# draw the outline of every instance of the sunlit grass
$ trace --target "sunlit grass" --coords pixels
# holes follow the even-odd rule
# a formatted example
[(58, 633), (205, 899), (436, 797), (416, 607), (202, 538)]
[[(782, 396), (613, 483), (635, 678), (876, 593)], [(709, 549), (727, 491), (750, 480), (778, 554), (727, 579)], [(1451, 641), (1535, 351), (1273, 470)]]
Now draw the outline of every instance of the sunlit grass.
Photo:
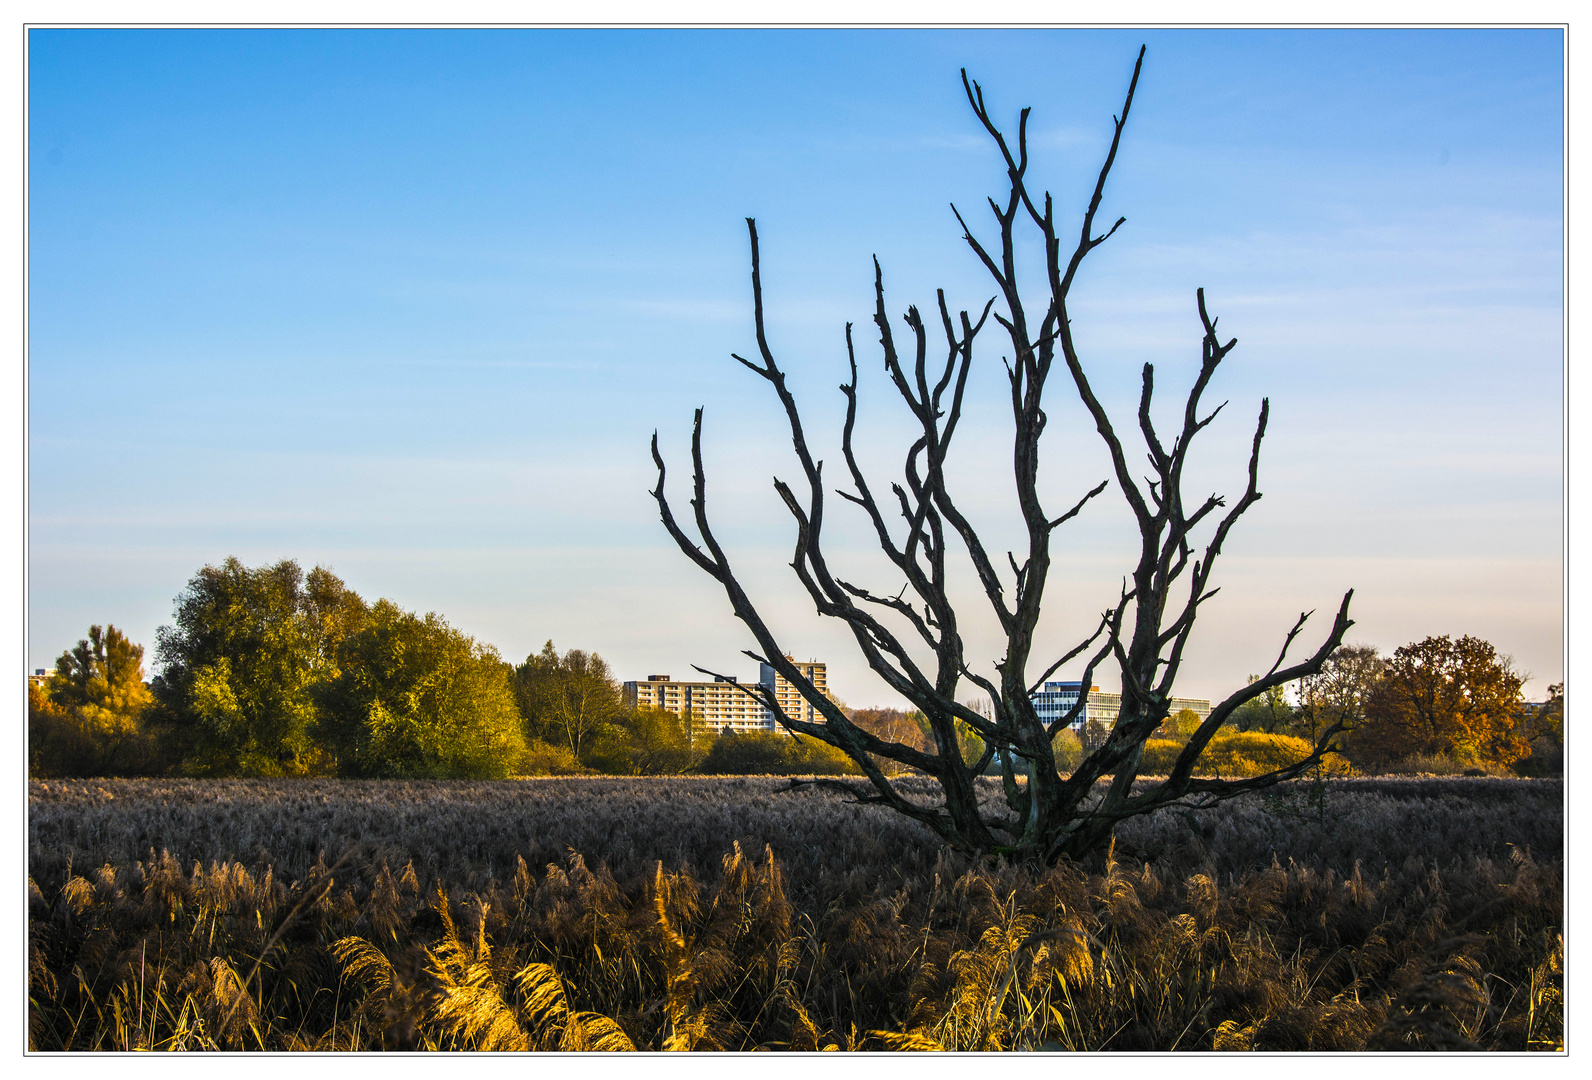
[[(1120, 853), (1100, 866), (1037, 870), (906, 847), (895, 863), (819, 819), (857, 811), (839, 802), (775, 803), (758, 824), (768, 845), (733, 844), (711, 863), (692, 846), (666, 863), (635, 852), (634, 837), (616, 833), (587, 860), (569, 850), (540, 868), (520, 857), (494, 873), (460, 861), (417, 867), (392, 834), (296, 869), (250, 839), (266, 835), (248, 806), (209, 802), (206, 841), (242, 855), (198, 864), (165, 854), (94, 864), (85, 852), (33, 851), (30, 885), (30, 1043), (36, 1050), (756, 1049), (1150, 1050), (1553, 1049), (1562, 1046), (1562, 875), (1558, 859), (1516, 848), (1478, 855), (1445, 833), (1426, 836), (1427, 852), (1339, 866), (1299, 859), (1228, 867), (1210, 853), (1320, 828), (1325, 817), (1377, 837), (1376, 803), (1312, 804), (1305, 790), (1200, 818), (1188, 844), (1144, 829), (1139, 843), (1163, 850), (1147, 863)], [(1407, 781), (1377, 797), (1454, 815), (1465, 790), (1507, 799), (1552, 789)], [(106, 809), (135, 801), (136, 787), (100, 784), (93, 791), (49, 792), (115, 833)], [(799, 858), (807, 839), (850, 843), (855, 865), (837, 871), (826, 857)], [(298, 807), (314, 821), (333, 822), (340, 811), (309, 796)], [(145, 819), (142, 835), (172, 839), (170, 816)], [(634, 818), (656, 811), (638, 786), (627, 790)], [(268, 788), (259, 788), (257, 814), (270, 821)], [(723, 782), (716, 797), (762, 790)], [(406, 820), (402, 800), (389, 803), (388, 817)]]

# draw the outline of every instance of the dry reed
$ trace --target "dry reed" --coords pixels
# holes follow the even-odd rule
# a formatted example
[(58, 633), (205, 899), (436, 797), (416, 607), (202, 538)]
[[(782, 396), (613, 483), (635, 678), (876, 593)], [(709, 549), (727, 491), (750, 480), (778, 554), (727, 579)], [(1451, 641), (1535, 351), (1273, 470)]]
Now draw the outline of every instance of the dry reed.
[[(1559, 789), (1542, 781), (1347, 782), (1324, 793), (1305, 785), (1209, 815), (1147, 821), (1127, 842), (1149, 862), (1118, 853), (1092, 872), (1070, 865), (1042, 871), (961, 857), (880, 828), (891, 819), (827, 796), (776, 795), (777, 782), (754, 780), (439, 785), (133, 781), (34, 784), (29, 923), (30, 1043), (35, 1049), (773, 1049), (1144, 1050), (1552, 1049), (1562, 1045), (1562, 878), (1555, 833)], [(361, 854), (335, 873), (319, 854), (357, 837)], [(583, 835), (595, 869), (561, 841)], [(658, 833), (658, 802), (670, 803), (674, 830)]]

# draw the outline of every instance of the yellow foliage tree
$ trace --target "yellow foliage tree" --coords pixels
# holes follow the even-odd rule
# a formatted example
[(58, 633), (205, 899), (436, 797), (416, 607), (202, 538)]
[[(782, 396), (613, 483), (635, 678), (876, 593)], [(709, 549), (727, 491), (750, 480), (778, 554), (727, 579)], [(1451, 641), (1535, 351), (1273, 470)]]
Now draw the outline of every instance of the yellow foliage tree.
[(113, 625), (89, 627), (89, 636), (57, 659), (54, 673), (43, 687), (29, 686), (30, 771), (37, 775), (102, 775), (120, 772), (146, 772), (153, 764), (153, 746), (143, 731), (142, 720), (152, 699), (149, 687), (143, 682), (143, 646), (135, 644)]

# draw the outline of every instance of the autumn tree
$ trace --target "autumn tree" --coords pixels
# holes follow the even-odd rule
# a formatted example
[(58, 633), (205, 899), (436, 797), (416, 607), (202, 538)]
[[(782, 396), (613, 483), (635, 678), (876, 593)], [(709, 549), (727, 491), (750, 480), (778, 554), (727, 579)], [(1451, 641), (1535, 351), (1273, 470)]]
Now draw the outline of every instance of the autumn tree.
[(452, 627), (436, 613), (420, 616), (403, 610), (389, 600), (381, 600), (370, 609), (359, 630), (341, 641), (336, 651), (336, 674), (317, 685), (315, 696), (320, 713), (313, 733), (336, 755), (339, 772), (353, 776), (449, 778), (501, 778), (514, 772), (526, 748), (511, 682), (512, 670), (491, 647)]
[(143, 679), (143, 646), (132, 642), (114, 626), (91, 625), (88, 639), (81, 639), (74, 648), (62, 653), (47, 684), (49, 696), (59, 705), (101, 719), (106, 730), (131, 728), (152, 697)]
[[(964, 239), (995, 285), (995, 296), (974, 315), (951, 307), (942, 289), (928, 318), (912, 305), (899, 325), (888, 316), (882, 267), (874, 260), (874, 319), (888, 379), (914, 419), (901, 479), (881, 498), (853, 451), (860, 383), (850, 324), (845, 335), (849, 364), (840, 452), (850, 489), (837, 492), (862, 512), (892, 569), (881, 588), (844, 580), (830, 567), (825, 550), (825, 478), (765, 326), (758, 229), (748, 218), (756, 359), (733, 358), (767, 383), (783, 408), (799, 471), (796, 487), (776, 477), (773, 486), (795, 521), (792, 567), (818, 612), (847, 626), (872, 671), (927, 718), (933, 749), (881, 737), (853, 723), (792, 664), (711, 527), (703, 458), (703, 412), (697, 409), (692, 435), (691, 536), (666, 497), (666, 467), (655, 432), (651, 446), (658, 479), (653, 493), (664, 525), (684, 555), (717, 581), (758, 645), (753, 658), (770, 664), (822, 714), (822, 724), (787, 716), (770, 693), (760, 695), (786, 728), (844, 751), (867, 776), (855, 796), (918, 820), (953, 848), (1046, 860), (1091, 857), (1105, 848), (1117, 821), (1176, 803), (1206, 805), (1298, 775), (1327, 752), (1338, 729), (1331, 729), (1298, 761), (1245, 780), (1195, 778), (1193, 764), (1219, 728), (1243, 704), (1321, 667), (1350, 625), (1346, 593), (1324, 639), (1311, 656), (1289, 665), (1285, 657), (1308, 616), (1295, 620), (1273, 665), (1258, 679), (1217, 704), (1190, 738), (1164, 780), (1135, 789), (1145, 741), (1165, 717), (1198, 610), (1215, 595), (1213, 566), (1236, 522), (1258, 499), (1259, 454), (1270, 403), (1260, 403), (1243, 490), (1232, 503), (1219, 493), (1185, 499), (1183, 484), (1190, 447), (1223, 409), (1202, 410), (1202, 398), (1237, 339), (1221, 340), (1201, 289), (1194, 293), (1201, 351), (1174, 431), (1164, 432), (1153, 419), (1154, 368), (1146, 363), (1135, 421), (1143, 449), (1130, 449), (1089, 379), (1073, 328), (1070, 292), (1086, 258), (1126, 220), (1099, 231), (1095, 223), (1134, 99), (1144, 54), (1141, 49), (1107, 153), (1071, 240), (1048, 194), (1030, 185), (1027, 108), (1019, 114), (1015, 146), (992, 119), (982, 87), (962, 74), (973, 116), (1000, 156), (1007, 190), (989, 201), (997, 237), (987, 244), (953, 205)], [(1013, 427), (1012, 478), (1024, 532), (1017, 551), (992, 550), (976, 530), (947, 480), (946, 462), (959, 426), (977, 338), (991, 319), (1000, 327)], [(1052, 538), (1114, 481), (1140, 533), (1136, 559), (1116, 601), (1060, 656), (1035, 656), (1036, 634), (1052, 566)], [(1049, 419), (1043, 401), (1048, 379), (1058, 369), (1069, 379), (1111, 461), (1111, 476), (1085, 491), (1075, 483), (1070, 507), (1048, 506), (1039, 482), (1040, 440)], [(1059, 770), (1052, 739), (1080, 717), (1085, 703), (1047, 725), (1040, 721), (1030, 697), (1055, 671), (1077, 659), (1086, 686), (1108, 661), (1120, 674), (1122, 703), (1115, 725), (1067, 776)], [(969, 659), (947, 577), (953, 545), (965, 552), (1006, 648), (992, 669)], [(938, 806), (907, 798), (890, 780), (880, 758), (929, 774), (939, 786)], [(982, 803), (976, 780), (997, 757), (1004, 773), (1004, 807)], [(958, 724), (977, 734), (984, 751), (970, 763), (959, 753)], [(992, 702), (987, 717), (958, 700), (964, 680)], [(1028, 249), (1043, 252), (1038, 282), (1028, 275)], [(1102, 798), (1095, 782), (1113, 777)]]
[(604, 660), (596, 654), (573, 648), (560, 656), (550, 639), (539, 654), (533, 654), (515, 669), (513, 684), (515, 695), (532, 736), (567, 748), (579, 759), (595, 738), (616, 725), (624, 709), (623, 693)]
[(1465, 762), (1508, 765), (1524, 755), (1529, 745), (1517, 725), (1521, 687), (1525, 679), (1489, 642), (1470, 636), (1455, 638), (1444, 635), (1399, 647), (1387, 661), (1365, 704), (1365, 722), (1355, 731), (1351, 745), (1358, 758), (1382, 764), (1417, 755), (1446, 756)]
[(932, 743), (924, 718), (918, 712), (885, 707), (850, 710), (847, 715), (854, 725), (882, 739), (915, 746), (923, 750), (932, 749)]
[(312, 685), (329, 672), (338, 644), (364, 617), (365, 603), (328, 570), (317, 566), (307, 576), (293, 559), (251, 570), (232, 556), (219, 566), (207, 565), (198, 571), (175, 601), (174, 624), (157, 630), (156, 656), (161, 669), (151, 685), (163, 718), (190, 770), (219, 775), (278, 775), (303, 773), (316, 767), (317, 753), (309, 732), (315, 716)]
[(95, 775), (148, 771), (155, 767), (155, 751), (142, 722), (152, 698), (144, 679), (143, 646), (132, 642), (114, 625), (91, 625), (87, 637), (59, 656), (53, 673), (44, 687), (30, 688), (30, 767), (36, 775)]
[[(843, 710), (854, 725), (883, 740), (896, 742), (925, 751), (933, 749), (932, 736), (925, 718), (915, 710), (884, 707)], [(903, 771), (900, 767), (884, 758), (877, 762), (886, 772)]]

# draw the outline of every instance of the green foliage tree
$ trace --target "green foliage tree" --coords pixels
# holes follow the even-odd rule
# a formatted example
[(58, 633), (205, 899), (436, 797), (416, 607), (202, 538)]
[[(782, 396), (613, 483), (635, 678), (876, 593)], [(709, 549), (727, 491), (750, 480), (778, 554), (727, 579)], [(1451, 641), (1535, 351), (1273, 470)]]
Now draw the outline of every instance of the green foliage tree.
[(702, 721), (694, 714), (685, 718), (665, 709), (628, 707), (620, 711), (613, 723), (603, 726), (591, 741), (585, 755), (585, 763), (601, 772), (617, 775), (679, 775), (694, 769), (706, 756), (710, 740)]
[(550, 639), (539, 654), (533, 654), (514, 670), (513, 690), (530, 735), (557, 745), (564, 745), (580, 760), (598, 739), (613, 737), (625, 708), (622, 689), (612, 676), (607, 664), (598, 654), (572, 648), (560, 656)]
[(527, 750), (511, 683), (512, 670), (491, 646), (482, 644), (433, 613), (421, 618), (384, 599), (370, 609), (359, 630), (343, 640), (337, 652), (337, 674), (320, 684), (315, 695), (321, 712), (314, 732), (336, 756), (339, 771), (347, 775), (442, 778), (499, 778), (514, 774)]
[(666, 710), (650, 708), (638, 708), (627, 711), (623, 716), (621, 726), (625, 731), (631, 762), (639, 775), (676, 775), (689, 772), (705, 757), (709, 743), (704, 726), (695, 714), (683, 718)]
[(1053, 751), (1059, 768), (1065, 770), (1074, 769), (1083, 761), (1084, 749), (1079, 733), (1072, 726), (1057, 732), (1052, 741)]
[(1489, 642), (1468, 635), (1457, 639), (1442, 635), (1399, 647), (1387, 662), (1365, 705), (1365, 719), (1350, 740), (1351, 757), (1373, 764), (1385, 764), (1416, 755), (1446, 757), (1465, 763), (1506, 766), (1523, 757), (1529, 745), (1517, 725), (1523, 675), (1515, 671), (1509, 658), (1500, 656)]
[(1180, 745), (1186, 744), (1200, 726), (1202, 719), (1194, 710), (1185, 708), (1167, 718), (1157, 730), (1155, 734), (1157, 738), (1174, 741)]
[[(1294, 723), (1295, 717), (1294, 709), (1288, 700), (1286, 688), (1281, 685), (1273, 685), (1233, 710), (1226, 725), (1232, 730), (1240, 732), (1259, 732), (1267, 734), (1287, 733)], [(1260, 676), (1250, 675), (1248, 684), (1254, 684), (1260, 680)]]
[(221, 566), (203, 566), (175, 601), (174, 625), (158, 629), (156, 651), (161, 670), (151, 685), (162, 717), (188, 770), (203, 774), (275, 776), (307, 773), (319, 767), (310, 732), (315, 712), (312, 684), (330, 673), (339, 642), (363, 621), (365, 603), (328, 570), (318, 566), (306, 577), (295, 560), (251, 570), (231, 556)]

